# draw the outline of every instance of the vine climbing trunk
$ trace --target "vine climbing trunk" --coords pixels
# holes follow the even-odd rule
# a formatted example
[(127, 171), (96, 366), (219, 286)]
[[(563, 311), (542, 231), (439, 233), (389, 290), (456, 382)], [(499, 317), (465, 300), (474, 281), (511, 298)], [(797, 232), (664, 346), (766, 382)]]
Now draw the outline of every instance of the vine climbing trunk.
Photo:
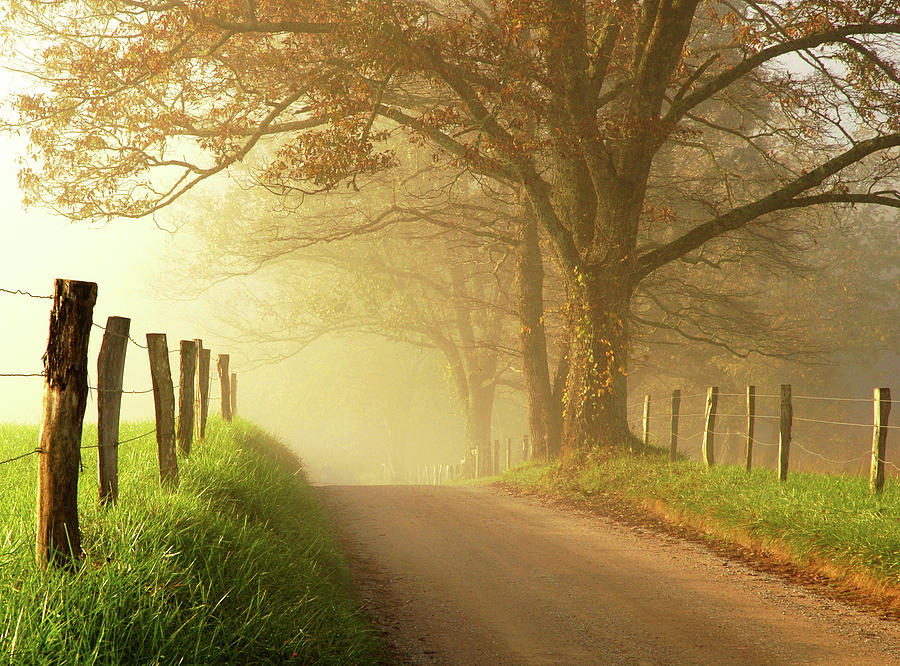
[(563, 457), (576, 459), (593, 448), (623, 445), (631, 439), (626, 413), (627, 395), (628, 314), (631, 293), (626, 274), (608, 268), (581, 272), (571, 299), (569, 369), (565, 398), (564, 416)]

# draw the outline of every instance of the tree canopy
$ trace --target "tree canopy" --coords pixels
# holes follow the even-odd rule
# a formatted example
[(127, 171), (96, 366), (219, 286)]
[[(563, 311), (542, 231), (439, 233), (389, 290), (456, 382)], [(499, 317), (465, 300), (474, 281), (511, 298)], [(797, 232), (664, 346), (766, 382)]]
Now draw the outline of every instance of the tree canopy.
[[(405, 158), (404, 144), (427, 145), (435, 161), (520, 193), (549, 240), (569, 287), (571, 327), (565, 434), (567, 450), (620, 440), (626, 434), (625, 387), (632, 301), (640, 284), (655, 272), (725, 236), (744, 242), (752, 226), (810, 206), (874, 204), (900, 208), (895, 181), (900, 140), (900, 4), (895, 0), (825, 0), (706, 2), (695, 0), (506, 0), (313, 0), (309, 2), (208, 0), (135, 1), (19, 0), (4, 18), (4, 35), (41, 46), (19, 54), (20, 67), (36, 74), (35, 89), (16, 98), (17, 123), (30, 138), (31, 160), (20, 177), (28, 196), (78, 219), (152, 214), (189, 192), (198, 183), (233, 166), (253, 152), (264, 156), (251, 180), (276, 192), (313, 192), (355, 183), (391, 169)], [(683, 179), (677, 193), (681, 200), (697, 204), (680, 214), (653, 194), (677, 163), (721, 166), (717, 179)]]

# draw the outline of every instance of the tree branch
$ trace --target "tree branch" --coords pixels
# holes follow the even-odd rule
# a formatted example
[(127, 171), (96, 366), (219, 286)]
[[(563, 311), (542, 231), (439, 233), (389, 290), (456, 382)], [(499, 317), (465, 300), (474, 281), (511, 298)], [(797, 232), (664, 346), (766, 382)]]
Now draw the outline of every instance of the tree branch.
[[(746, 205), (736, 208), (696, 227), (675, 240), (645, 254), (638, 259), (632, 278), (636, 283), (658, 268), (696, 249), (709, 240), (725, 233), (739, 228), (751, 221), (769, 213), (784, 209), (797, 207), (792, 203), (799, 194), (819, 185), (830, 176), (876, 152), (900, 145), (900, 132), (878, 137), (861, 142), (809, 172), (800, 176), (766, 196)], [(836, 192), (833, 196), (846, 196)]]

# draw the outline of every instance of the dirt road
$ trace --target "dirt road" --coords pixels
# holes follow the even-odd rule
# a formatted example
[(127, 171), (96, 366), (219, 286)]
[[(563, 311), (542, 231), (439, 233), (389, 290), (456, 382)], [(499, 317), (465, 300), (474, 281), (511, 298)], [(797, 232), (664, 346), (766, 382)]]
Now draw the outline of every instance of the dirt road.
[(492, 489), (414, 486), (320, 487), (320, 496), (331, 511), (362, 596), (382, 631), (394, 660), (412, 664), (900, 664), (900, 626), (881, 620), (709, 553), (704, 547), (576, 511), (544, 506), (532, 499), (509, 496)]

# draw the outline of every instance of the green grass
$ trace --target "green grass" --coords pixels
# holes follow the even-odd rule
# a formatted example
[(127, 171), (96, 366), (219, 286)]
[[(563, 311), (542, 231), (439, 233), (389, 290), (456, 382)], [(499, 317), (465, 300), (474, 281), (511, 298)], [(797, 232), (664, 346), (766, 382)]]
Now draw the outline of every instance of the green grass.
[[(173, 493), (159, 487), (154, 435), (121, 446), (120, 453), (120, 498), (117, 506), (108, 510), (97, 507), (96, 449), (84, 449), (84, 467), (79, 486), (80, 519), (85, 557), (74, 571), (41, 571), (35, 566), (34, 529), (36, 455), (0, 467), (0, 663), (76, 663), (80, 664), (371, 663), (378, 660), (377, 643), (349, 590), (348, 574), (321, 510), (303, 476), (283, 464), (284, 451), (278, 443), (244, 421), (228, 425), (211, 420), (207, 438), (186, 458), (180, 458), (180, 487)], [(0, 425), (0, 460), (36, 447), (37, 428)], [(121, 440), (152, 430), (152, 423), (123, 425)], [(95, 430), (86, 428), (84, 444), (95, 443)]]
[(866, 574), (889, 586), (900, 586), (900, 482), (889, 479), (882, 496), (870, 496), (866, 478), (792, 473), (785, 483), (779, 483), (773, 471), (757, 469), (748, 474), (742, 467), (717, 466), (707, 470), (698, 462), (683, 459), (671, 464), (665, 452), (634, 453), (618, 449), (607, 456), (600, 456), (575, 470), (564, 470), (557, 465), (542, 468), (533, 466), (510, 470), (504, 479), (531, 490), (567, 497), (589, 498), (599, 494), (614, 495), (635, 503), (660, 502), (673, 514), (701, 520), (714, 536), (748, 535), (755, 543), (781, 550), (786, 549), (800, 565), (825, 561), (839, 563), (847, 572)]

